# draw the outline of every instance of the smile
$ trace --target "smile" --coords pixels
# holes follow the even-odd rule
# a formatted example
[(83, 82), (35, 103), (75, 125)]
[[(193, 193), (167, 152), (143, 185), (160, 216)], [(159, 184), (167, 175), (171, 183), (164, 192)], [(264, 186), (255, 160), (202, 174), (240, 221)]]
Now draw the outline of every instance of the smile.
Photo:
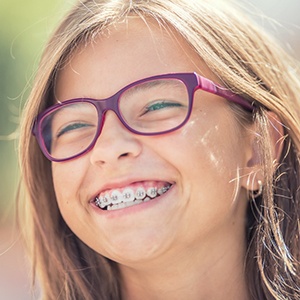
[(171, 188), (172, 184), (164, 182), (164, 183), (160, 182), (156, 182), (155, 185), (152, 181), (152, 185), (148, 187), (142, 186), (135, 187), (135, 188), (131, 187), (127, 187), (121, 190), (119, 189), (115, 189), (107, 191), (101, 193), (95, 198), (94, 202), (96, 206), (103, 210), (114, 210), (121, 209), (132, 206), (140, 204), (144, 202), (147, 202), (156, 198), (164, 194)]

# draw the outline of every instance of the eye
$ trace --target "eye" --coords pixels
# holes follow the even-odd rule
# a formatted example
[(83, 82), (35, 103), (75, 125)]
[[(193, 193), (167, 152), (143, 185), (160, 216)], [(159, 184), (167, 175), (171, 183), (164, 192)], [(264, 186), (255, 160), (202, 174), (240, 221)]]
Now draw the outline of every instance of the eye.
[(59, 130), (56, 136), (58, 138), (63, 135), (69, 132), (74, 131), (78, 129), (89, 127), (92, 127), (93, 125), (85, 123), (74, 123), (70, 124), (66, 126)]
[(161, 110), (167, 108), (180, 107), (184, 106), (181, 103), (177, 102), (169, 101), (165, 100), (163, 101), (158, 101), (150, 104), (146, 106), (145, 110), (142, 115), (143, 115), (149, 112)]

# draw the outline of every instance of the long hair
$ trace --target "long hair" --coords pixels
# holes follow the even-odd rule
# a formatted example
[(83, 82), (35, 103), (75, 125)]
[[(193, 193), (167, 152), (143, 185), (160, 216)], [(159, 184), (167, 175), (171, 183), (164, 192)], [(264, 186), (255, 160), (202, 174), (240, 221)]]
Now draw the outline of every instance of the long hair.
[[(121, 299), (121, 280), (117, 264), (93, 251), (74, 235), (63, 220), (57, 205), (52, 181), (51, 164), (41, 153), (35, 140), (31, 134), (32, 123), (37, 114), (51, 104), (51, 97), (57, 74), (78, 47), (89, 42), (108, 27), (125, 19), (130, 15), (138, 16), (146, 22), (153, 19), (166, 28), (171, 28), (181, 35), (222, 83), (234, 92), (254, 101), (258, 107), (257, 112), (252, 116), (250, 121), (255, 123), (258, 130), (260, 153), (264, 182), (263, 194), (255, 199), (249, 199), (247, 231), (247, 254), (245, 260), (245, 267), (250, 295), (254, 299), (300, 299), (300, 248), (299, 233), (300, 205), (299, 186), (300, 114), (299, 109), (300, 85), (297, 79), (296, 63), (272, 40), (235, 8), (219, 1), (203, 0), (156, 0), (150, 1), (128, 0), (85, 0), (78, 3), (67, 15), (52, 36), (45, 49), (32, 90), (26, 105), (21, 126), (20, 149), (20, 158), (24, 191), (23, 195), (20, 199), (20, 222), (32, 261), (33, 273), (38, 279), (45, 299)], [(269, 110), (274, 112), (280, 119), (285, 129), (283, 154), (275, 169), (272, 159), (269, 132), (270, 123), (266, 115)], [(237, 118), (242, 118), (241, 113), (237, 113)]]

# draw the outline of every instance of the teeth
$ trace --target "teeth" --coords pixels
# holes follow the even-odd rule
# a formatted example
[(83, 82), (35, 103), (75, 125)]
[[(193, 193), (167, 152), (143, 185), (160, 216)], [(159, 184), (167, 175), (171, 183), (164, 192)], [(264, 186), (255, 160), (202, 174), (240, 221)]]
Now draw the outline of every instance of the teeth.
[(111, 197), (111, 203), (113, 204), (117, 204), (121, 202), (123, 198), (123, 197), (122, 193), (117, 190), (114, 190), (111, 194), (110, 199)]
[(95, 201), (95, 203), (98, 207), (103, 208), (104, 208), (109, 204), (106, 198), (102, 196), (101, 195), (99, 199), (98, 196)]
[(146, 190), (140, 186), (134, 193), (134, 190), (130, 188), (125, 188), (122, 193), (118, 190), (113, 190), (111, 193), (107, 192), (103, 195), (103, 194), (95, 198), (95, 205), (103, 209), (111, 210), (115, 210), (120, 209), (138, 204), (149, 201), (154, 198), (163, 194), (170, 189), (171, 185), (167, 185), (158, 189), (155, 187), (151, 187)]
[(146, 197), (143, 201), (143, 202), (147, 202), (152, 199), (150, 197)]
[(166, 186), (168, 187), (163, 187), (157, 190), (157, 193), (160, 195), (164, 194), (165, 192), (169, 190), (170, 186)]
[(157, 196), (157, 189), (152, 187), (150, 188), (148, 188), (147, 192), (147, 196), (150, 196), (148, 197), (153, 198)]
[(136, 191), (136, 192), (135, 196), (137, 200), (140, 200), (145, 198), (146, 194), (145, 190), (142, 188), (138, 188)]
[(128, 202), (124, 202), (117, 204), (112, 205), (107, 207), (107, 210), (115, 210), (124, 208), (132, 206), (143, 202), (142, 200), (135, 200), (137, 201)]
[(122, 195), (123, 197), (123, 201), (126, 202), (131, 202), (135, 199), (135, 195), (133, 190), (129, 188), (127, 188), (123, 191)]
[(95, 202), (96, 206), (103, 208), (101, 206), (101, 202), (99, 198), (97, 197), (96, 196)]
[(104, 194), (106, 195), (100, 196), (100, 202), (101, 200), (104, 204), (108, 205), (112, 203), (112, 199), (110, 197), (108, 193)]
[(142, 200), (138, 200), (134, 201), (134, 204), (139, 204), (145, 202)]
[(120, 204), (115, 204), (111, 206), (109, 206), (108, 205), (107, 210), (114, 210), (121, 209), (126, 207), (125, 203), (118, 203)]

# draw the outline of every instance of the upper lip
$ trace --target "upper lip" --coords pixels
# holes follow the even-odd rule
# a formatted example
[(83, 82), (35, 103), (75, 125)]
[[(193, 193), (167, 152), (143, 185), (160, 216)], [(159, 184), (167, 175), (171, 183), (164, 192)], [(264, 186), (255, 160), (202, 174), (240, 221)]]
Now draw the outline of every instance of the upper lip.
[(140, 178), (128, 179), (129, 178), (124, 179), (112, 180), (105, 184), (100, 187), (90, 198), (90, 202), (93, 202), (97, 196), (98, 196), (103, 192), (109, 190), (126, 188), (126, 187), (135, 183), (142, 182), (153, 181), (157, 181), (166, 182), (172, 184), (176, 183), (174, 181), (174, 180), (158, 178), (152, 177), (154, 178), (148, 178), (150, 177), (144, 178), (138, 177)]

